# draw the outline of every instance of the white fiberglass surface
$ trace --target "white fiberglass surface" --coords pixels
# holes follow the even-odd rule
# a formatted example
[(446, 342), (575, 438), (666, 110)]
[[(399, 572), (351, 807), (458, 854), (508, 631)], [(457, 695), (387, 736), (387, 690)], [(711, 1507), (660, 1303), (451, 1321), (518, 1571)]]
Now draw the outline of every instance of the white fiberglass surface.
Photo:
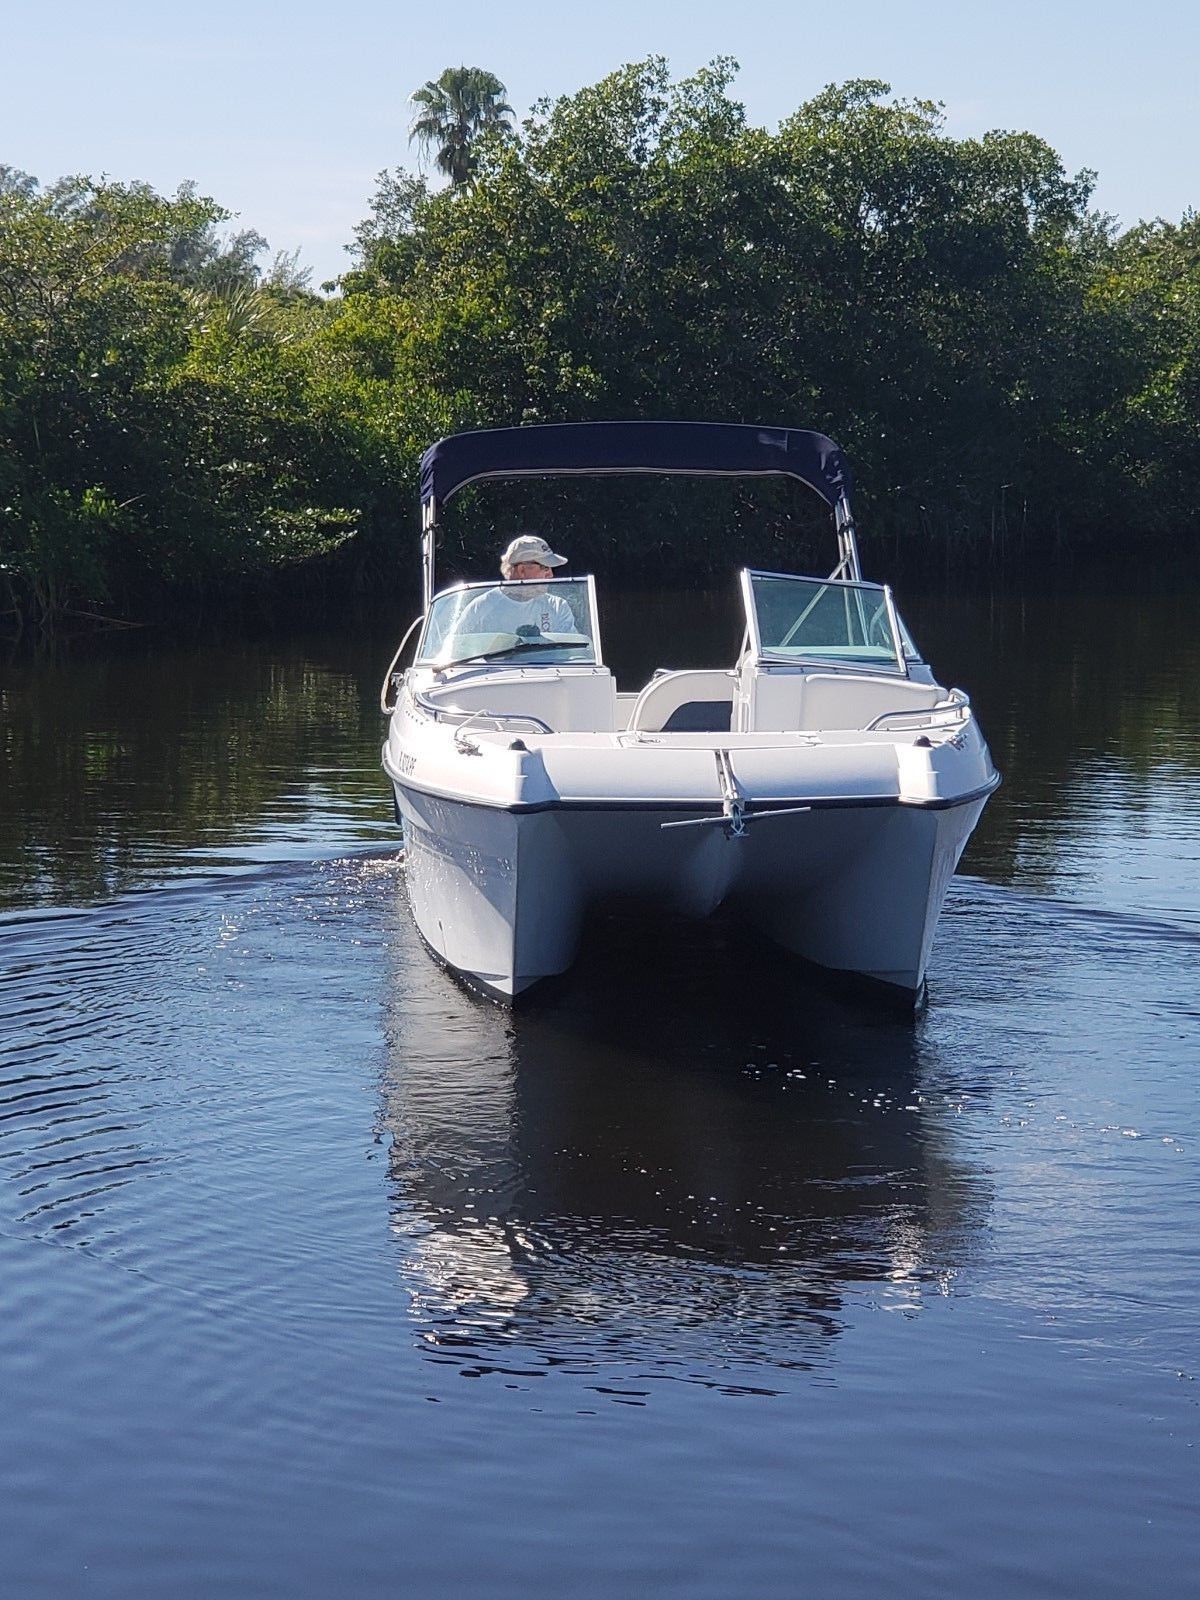
[(460, 586), (434, 598), (427, 616), (416, 658), (417, 663), (442, 666), (465, 661), (519, 661), (521, 665), (597, 665), (600, 659), (593, 589), (588, 577)]
[(749, 624), (759, 652), (769, 657), (823, 662), (833, 665), (862, 666), (877, 671), (905, 673), (905, 659), (920, 659), (914, 644), (896, 613), (884, 586), (868, 583), (756, 573), (748, 573), (745, 590)]

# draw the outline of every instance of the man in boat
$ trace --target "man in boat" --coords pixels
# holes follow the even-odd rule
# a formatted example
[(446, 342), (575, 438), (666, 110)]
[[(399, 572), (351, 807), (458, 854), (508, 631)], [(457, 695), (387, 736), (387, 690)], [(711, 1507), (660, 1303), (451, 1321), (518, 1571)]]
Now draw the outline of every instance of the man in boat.
[(541, 634), (577, 634), (579, 630), (570, 606), (562, 596), (548, 593), (541, 584), (530, 580), (551, 579), (555, 568), (567, 565), (567, 558), (554, 552), (542, 536), (527, 533), (518, 536), (507, 546), (500, 559), (501, 577), (513, 587), (500, 587), (479, 595), (468, 604), (456, 619), (455, 630), (458, 634), (511, 633), (526, 639)]

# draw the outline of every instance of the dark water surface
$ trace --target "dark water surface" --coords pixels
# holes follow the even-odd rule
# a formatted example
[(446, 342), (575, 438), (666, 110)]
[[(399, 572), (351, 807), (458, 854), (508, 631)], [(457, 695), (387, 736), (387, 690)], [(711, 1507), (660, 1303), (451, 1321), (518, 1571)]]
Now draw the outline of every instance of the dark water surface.
[[(601, 928), (573, 976), (515, 1017), (469, 997), (429, 961), (409, 921), (378, 749), (377, 684), (394, 640), (354, 636), (329, 643), (73, 656), (0, 675), (0, 1593), (8, 1597), (626, 1596), (1195, 1596), (1200, 1410), (1200, 645), (1194, 596), (1045, 598), (907, 601), (904, 611), (944, 676), (971, 689), (1005, 780), (969, 850), (940, 928), (927, 1013), (908, 1023), (812, 989), (768, 952), (738, 948), (720, 925), (642, 936)], [(620, 657), (691, 664), (695, 653), (654, 651), (662, 616), (630, 602), (609, 626)]]

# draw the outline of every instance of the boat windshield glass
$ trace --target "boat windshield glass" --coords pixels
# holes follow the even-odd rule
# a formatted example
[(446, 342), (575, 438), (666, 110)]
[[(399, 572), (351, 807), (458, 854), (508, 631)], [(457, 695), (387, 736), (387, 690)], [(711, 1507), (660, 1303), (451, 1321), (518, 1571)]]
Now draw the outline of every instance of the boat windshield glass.
[(445, 666), (463, 662), (513, 662), (522, 665), (598, 665), (594, 606), (590, 579), (578, 578), (466, 585), (441, 594), (432, 601), (416, 656), (417, 664)]
[[(889, 602), (884, 586), (866, 583), (749, 573), (747, 591), (751, 636), (760, 654), (767, 659), (815, 661), (829, 666), (849, 666), (887, 672), (904, 672), (906, 668), (900, 652), (913, 661), (920, 659), (910, 636)], [(899, 645), (893, 627), (893, 617), (899, 634)]]

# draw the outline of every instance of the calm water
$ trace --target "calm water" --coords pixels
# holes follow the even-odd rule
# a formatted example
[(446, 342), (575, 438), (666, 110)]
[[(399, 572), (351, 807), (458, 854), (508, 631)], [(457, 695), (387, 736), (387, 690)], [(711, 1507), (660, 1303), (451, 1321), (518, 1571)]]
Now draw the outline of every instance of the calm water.
[[(15, 1600), (93, 1596), (766, 1597), (1195, 1595), (1200, 1480), (1200, 997), (1200, 655), (1193, 597), (907, 602), (908, 619), (946, 678), (970, 687), (1006, 780), (973, 841), (941, 924), (927, 1013), (910, 1023), (827, 996), (717, 927), (646, 938), (602, 927), (570, 981), (515, 1017), (471, 998), (429, 962), (411, 926), (378, 752), (377, 682), (394, 641), (353, 636), (321, 644), (79, 656), (0, 673), (0, 1593)], [(663, 619), (629, 604), (609, 629), (631, 662)]]

